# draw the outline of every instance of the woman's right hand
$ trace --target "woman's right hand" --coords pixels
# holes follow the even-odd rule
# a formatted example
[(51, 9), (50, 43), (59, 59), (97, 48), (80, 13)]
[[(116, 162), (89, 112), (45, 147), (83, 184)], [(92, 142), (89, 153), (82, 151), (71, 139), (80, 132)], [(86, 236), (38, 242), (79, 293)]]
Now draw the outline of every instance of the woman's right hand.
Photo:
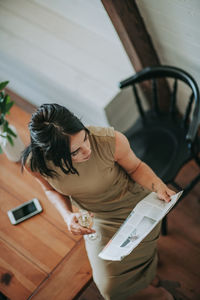
[(88, 234), (95, 233), (95, 229), (94, 231), (93, 229), (84, 227), (79, 224), (79, 218), (81, 215), (81, 213), (71, 213), (66, 217), (64, 219), (68, 227), (68, 229), (72, 234), (77, 235), (83, 235)]

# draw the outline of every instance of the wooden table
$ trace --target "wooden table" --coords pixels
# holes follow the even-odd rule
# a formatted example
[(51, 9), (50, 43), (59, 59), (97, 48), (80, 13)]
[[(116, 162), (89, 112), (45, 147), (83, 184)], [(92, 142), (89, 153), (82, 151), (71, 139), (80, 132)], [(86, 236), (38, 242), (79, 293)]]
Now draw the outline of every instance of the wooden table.
[[(67, 227), (62, 218), (51, 203), (49, 203), (39, 185), (33, 177), (26, 173), (22, 174), (20, 170), (20, 163), (11, 163), (3, 153), (0, 157), (0, 291), (11, 300), (22, 300), (30, 298), (34, 300), (69, 300), (74, 298), (83, 287), (91, 278), (91, 269), (86, 254), (82, 238), (74, 236), (68, 232)], [(43, 212), (17, 225), (11, 225), (7, 215), (7, 210), (35, 197), (39, 199), (43, 208)], [(26, 145), (29, 143), (29, 136), (27, 126), (30, 119), (30, 114), (25, 112), (16, 105), (11, 110), (9, 117), (10, 123), (15, 126), (20, 136)]]

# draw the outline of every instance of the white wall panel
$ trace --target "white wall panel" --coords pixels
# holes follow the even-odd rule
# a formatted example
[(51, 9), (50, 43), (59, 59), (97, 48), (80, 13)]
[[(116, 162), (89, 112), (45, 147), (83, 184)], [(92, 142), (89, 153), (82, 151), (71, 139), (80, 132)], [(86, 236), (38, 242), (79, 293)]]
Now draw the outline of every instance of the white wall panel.
[(123, 78), (132, 74), (133, 69), (102, 5), (97, 1), (86, 0), (82, 1), (63, 1), (11, 0), (0, 0), (0, 80), (10, 79), (10, 88), (33, 103), (39, 105), (44, 102), (57, 102), (65, 105), (74, 111), (83, 116), (87, 123), (106, 125), (107, 121), (104, 108), (118, 92), (117, 84)]
[[(149, 0), (137, 0), (137, 4), (140, 10), (140, 12), (143, 18), (148, 31), (151, 37), (156, 50), (162, 64), (177, 66), (189, 72), (196, 80), (200, 87), (200, 8), (200, 0), (163, 0), (159, 1), (155, 0), (147, 1)], [(183, 111), (186, 104), (186, 97), (183, 96), (187, 94), (185, 89), (181, 86), (179, 106), (180, 110)]]
[[(10, 83), (9, 87), (33, 103), (39, 105), (44, 102), (56, 102), (65, 105), (81, 116), (87, 123), (103, 125), (108, 124), (104, 109), (119, 92), (117, 85), (119, 81), (133, 74), (134, 71), (104, 8), (100, 0), (0, 0), (0, 80), (9, 79)], [(200, 85), (200, 0), (137, 0), (137, 3), (160, 59), (161, 63), (178, 66), (190, 72)]]
[(119, 42), (115, 30), (113, 26), (111, 26), (111, 22), (107, 15), (107, 14), (100, 0), (41, 0), (32, 0), (32, 2), (35, 2), (65, 18), (72, 21), (73, 23), (78, 24), (82, 27), (86, 28), (87, 30), (92, 32), (107, 39), (107, 41), (114, 41), (119, 47)]
[[(170, 60), (176, 61), (175, 65), (180, 67), (188, 65), (188, 68), (193, 68), (195, 64), (198, 69), (200, 62), (199, 52), (200, 48), (200, 0), (160, 0), (162, 1), (153, 0), (149, 1), (145, 0), (137, 0), (137, 4), (143, 17), (145, 23), (150, 34), (159, 57), (161, 58), (165, 57), (169, 64)], [(161, 62), (165, 64), (165, 60)]]

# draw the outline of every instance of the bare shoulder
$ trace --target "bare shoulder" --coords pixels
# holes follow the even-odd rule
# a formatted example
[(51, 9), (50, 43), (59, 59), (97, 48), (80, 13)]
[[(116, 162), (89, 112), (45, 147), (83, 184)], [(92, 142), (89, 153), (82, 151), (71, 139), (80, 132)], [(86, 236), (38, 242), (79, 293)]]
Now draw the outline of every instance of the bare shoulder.
[(33, 172), (29, 166), (25, 165), (24, 168), (25, 172), (26, 171), (34, 177), (40, 179), (41, 178), (42, 180), (42, 177), (40, 173), (38, 172)]
[(141, 161), (135, 154), (131, 148), (128, 140), (125, 135), (117, 131), (115, 132), (116, 142), (115, 157), (115, 161), (122, 167), (123, 167), (125, 171), (129, 174), (133, 173), (138, 167), (140, 165)]
[(45, 178), (41, 176), (42, 175), (38, 172), (31, 172), (33, 171), (29, 168), (31, 167), (25, 166), (24, 169), (36, 179), (41, 185), (44, 190), (54, 190), (52, 186), (46, 181), (48, 180), (45, 180)]
[(129, 142), (125, 135), (118, 131), (115, 131), (115, 141), (116, 145), (115, 152), (115, 160), (117, 161), (119, 160), (126, 155), (131, 151), (130, 147)]

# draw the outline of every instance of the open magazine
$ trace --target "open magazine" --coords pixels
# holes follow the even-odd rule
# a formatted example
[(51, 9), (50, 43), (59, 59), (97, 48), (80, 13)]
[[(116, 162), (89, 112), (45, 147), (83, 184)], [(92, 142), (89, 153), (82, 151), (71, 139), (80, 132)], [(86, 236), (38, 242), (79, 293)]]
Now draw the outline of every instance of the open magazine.
[(180, 197), (184, 191), (182, 191), (172, 196), (171, 197), (171, 201), (168, 203), (158, 198), (156, 193), (152, 192), (137, 204), (123, 224), (104, 248), (98, 255), (101, 258), (105, 260), (119, 261), (132, 252), (138, 245), (153, 229), (160, 221), (171, 209), (175, 205), (177, 201)]

